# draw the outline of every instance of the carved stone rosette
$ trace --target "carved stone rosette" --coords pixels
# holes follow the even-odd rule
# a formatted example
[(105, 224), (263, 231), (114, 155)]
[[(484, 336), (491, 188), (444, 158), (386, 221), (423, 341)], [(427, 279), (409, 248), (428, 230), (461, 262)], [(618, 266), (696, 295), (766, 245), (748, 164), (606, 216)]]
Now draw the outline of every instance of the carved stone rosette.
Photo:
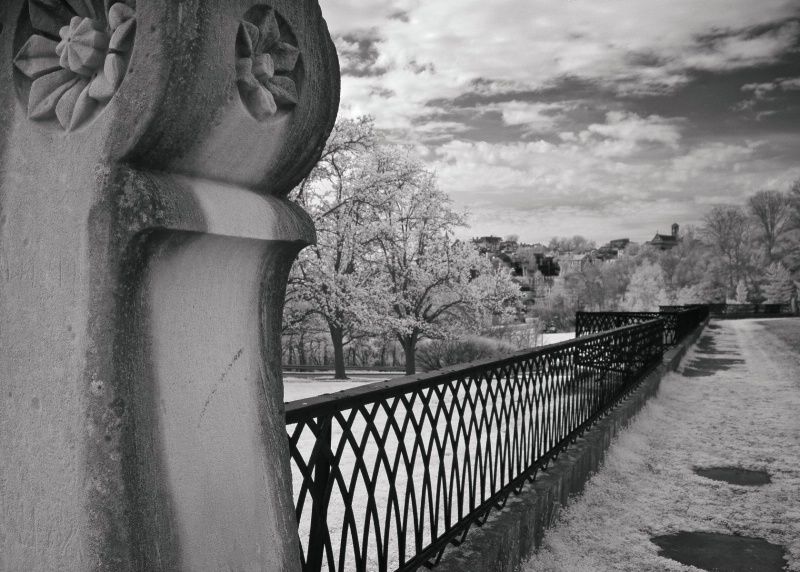
[(274, 9), (263, 4), (250, 10), (240, 24), (236, 42), (236, 76), (240, 95), (249, 112), (260, 121), (264, 121), (276, 114), (279, 109), (293, 108), (298, 102), (298, 89), (294, 72), (301, 52), (296, 46), (285, 22), (279, 20)]
[(33, 31), (14, 58), (14, 65), (22, 73), (23, 91), (27, 92), (27, 111), (29, 119), (46, 120), (55, 116), (62, 128), (69, 131), (82, 125), (103, 108), (113, 96), (125, 76), (135, 35), (136, 21), (134, 3), (117, 2), (111, 5), (107, 13), (99, 12), (89, 0), (28, 0), (28, 14)]

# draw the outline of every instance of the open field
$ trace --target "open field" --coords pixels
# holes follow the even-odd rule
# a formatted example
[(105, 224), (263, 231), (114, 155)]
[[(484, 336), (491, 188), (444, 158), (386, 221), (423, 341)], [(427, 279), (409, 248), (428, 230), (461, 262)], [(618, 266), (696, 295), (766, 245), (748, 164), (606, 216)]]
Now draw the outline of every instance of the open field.
[[(404, 375), (401, 373), (374, 372), (362, 371), (355, 373), (348, 372), (348, 376), (353, 378), (347, 381), (334, 381), (332, 372), (323, 372), (296, 373), (298, 372), (286, 372), (283, 377), (285, 394), (284, 401), (288, 402), (299, 399), (340, 391), (365, 384), (378, 382)], [(557, 333), (553, 334), (542, 334), (543, 346), (575, 338), (574, 333)]]

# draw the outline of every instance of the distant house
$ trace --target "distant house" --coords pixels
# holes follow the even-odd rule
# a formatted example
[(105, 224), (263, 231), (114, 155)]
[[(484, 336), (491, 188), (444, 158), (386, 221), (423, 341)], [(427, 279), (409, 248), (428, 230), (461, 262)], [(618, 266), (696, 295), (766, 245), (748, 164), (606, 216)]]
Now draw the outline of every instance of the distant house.
[(583, 269), (585, 265), (592, 262), (592, 256), (589, 254), (576, 254), (568, 253), (558, 257), (557, 262), (560, 268), (563, 270), (579, 271)]
[(547, 249), (544, 245), (538, 244), (528, 245), (520, 246), (515, 253), (515, 259), (522, 267), (525, 272), (524, 275), (538, 271), (545, 276), (554, 276), (559, 274), (559, 266), (555, 262), (553, 254), (547, 253)]
[(503, 241), (501, 237), (491, 236), (483, 236), (485, 237), (473, 238), (472, 241), (478, 248), (482, 252), (496, 252), (501, 250), (501, 244)]
[(518, 249), (518, 243), (515, 241), (502, 241), (499, 246), (501, 251), (508, 253), (515, 253)]
[(625, 250), (631, 243), (630, 238), (624, 238), (620, 239), (615, 239), (591, 252), (593, 258), (597, 260), (604, 261), (613, 260), (623, 255)]
[(684, 241), (679, 235), (679, 225), (674, 222), (671, 228), (673, 234), (667, 235), (656, 233), (654, 239), (645, 243), (645, 245), (660, 249), (661, 250), (670, 250)]

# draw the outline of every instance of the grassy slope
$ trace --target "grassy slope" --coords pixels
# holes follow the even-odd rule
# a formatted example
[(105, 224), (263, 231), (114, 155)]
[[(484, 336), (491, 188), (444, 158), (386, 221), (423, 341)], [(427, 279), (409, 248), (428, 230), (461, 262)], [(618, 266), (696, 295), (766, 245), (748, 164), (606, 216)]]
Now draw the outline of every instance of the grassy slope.
[[(572, 572), (698, 570), (658, 556), (656, 546), (649, 541), (650, 536), (692, 530), (756, 536), (786, 547), (789, 571), (800, 571), (800, 319), (778, 319), (759, 322), (749, 320), (718, 322), (719, 329), (714, 330), (718, 350), (731, 353), (712, 357), (743, 358), (747, 361), (707, 377), (687, 377), (674, 373), (663, 380), (660, 395), (645, 408), (630, 429), (623, 433), (613, 446), (603, 469), (590, 481), (585, 492), (563, 512), (560, 523), (547, 534), (544, 548), (526, 565), (527, 572), (556, 571)], [(705, 479), (692, 473), (692, 467), (730, 465), (772, 473), (772, 483), (763, 487), (741, 487)], [(683, 361), (692, 362), (693, 351)]]

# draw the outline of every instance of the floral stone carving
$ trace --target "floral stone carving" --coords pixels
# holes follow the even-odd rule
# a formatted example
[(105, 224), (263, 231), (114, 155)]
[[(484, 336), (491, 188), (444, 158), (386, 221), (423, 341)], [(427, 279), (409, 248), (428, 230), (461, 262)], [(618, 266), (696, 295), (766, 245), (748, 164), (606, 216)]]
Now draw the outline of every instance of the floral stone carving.
[(265, 121), (277, 113), (278, 109), (289, 109), (298, 103), (298, 91), (295, 81), (291, 76), (297, 65), (300, 50), (292, 44), (286, 33), (282, 34), (277, 15), (272, 7), (256, 5), (240, 23), (236, 43), (236, 76), (240, 97), (248, 110), (258, 121)]
[(14, 66), (31, 81), (28, 97), (28, 118), (38, 120), (56, 117), (61, 126), (68, 131), (79, 127), (110, 101), (123, 79), (126, 72), (135, 33), (136, 20), (133, 6), (123, 2), (113, 3), (106, 14), (95, 9), (92, 0), (28, 0), (30, 20), (34, 33), (27, 40), (14, 58)]

